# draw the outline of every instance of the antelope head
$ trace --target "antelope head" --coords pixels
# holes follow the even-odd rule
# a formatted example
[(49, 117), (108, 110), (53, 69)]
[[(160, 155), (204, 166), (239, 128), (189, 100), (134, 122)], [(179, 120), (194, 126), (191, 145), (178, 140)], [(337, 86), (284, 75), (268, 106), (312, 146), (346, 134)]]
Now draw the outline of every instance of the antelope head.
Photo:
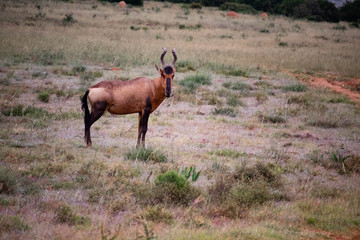
[(163, 69), (160, 69), (156, 64), (155, 66), (157, 70), (161, 75), (161, 83), (162, 83), (165, 90), (165, 93), (164, 93), (166, 97), (170, 97), (171, 95), (171, 90), (173, 83), (173, 79), (175, 75), (175, 70), (174, 66), (177, 60), (177, 56), (175, 52), (175, 49), (172, 50), (172, 52), (174, 59), (172, 63), (170, 64), (166, 64), (164, 60), (164, 57), (167, 52), (166, 48), (164, 48), (160, 58), (162, 65)]

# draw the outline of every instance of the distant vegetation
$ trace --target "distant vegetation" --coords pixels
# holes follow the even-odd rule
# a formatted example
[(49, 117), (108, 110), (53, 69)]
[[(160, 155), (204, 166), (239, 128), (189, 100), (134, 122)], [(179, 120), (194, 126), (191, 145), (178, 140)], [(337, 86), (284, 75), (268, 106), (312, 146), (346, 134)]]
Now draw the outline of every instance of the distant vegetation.
[[(229, 10), (249, 14), (255, 14), (256, 11), (284, 15), (295, 18), (307, 19), (314, 21), (320, 21), (339, 22), (340, 20), (344, 21), (355, 22), (355, 26), (358, 26), (360, 18), (360, 0), (348, 1), (340, 8), (335, 7), (334, 3), (324, 0), (266, 0), (262, 1), (256, 0), (198, 0), (201, 5), (206, 6), (211, 6), (220, 7), (221, 10)], [(180, 3), (191, 3), (194, 1), (186, 0), (168, 0), (169, 2)]]

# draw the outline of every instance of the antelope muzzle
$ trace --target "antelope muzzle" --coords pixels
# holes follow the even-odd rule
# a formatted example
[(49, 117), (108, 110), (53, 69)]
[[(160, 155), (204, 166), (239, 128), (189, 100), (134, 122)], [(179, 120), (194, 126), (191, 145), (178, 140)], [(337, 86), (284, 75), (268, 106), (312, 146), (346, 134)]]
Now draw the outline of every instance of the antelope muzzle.
[(167, 78), (166, 81), (166, 88), (165, 95), (166, 97), (170, 97), (171, 95), (171, 78)]

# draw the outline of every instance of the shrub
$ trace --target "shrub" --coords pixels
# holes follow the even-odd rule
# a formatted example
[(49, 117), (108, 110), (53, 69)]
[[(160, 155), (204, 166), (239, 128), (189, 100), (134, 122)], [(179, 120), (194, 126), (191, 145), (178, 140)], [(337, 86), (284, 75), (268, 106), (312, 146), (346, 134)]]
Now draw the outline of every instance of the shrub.
[[(143, 6), (143, 0), (127, 0), (126, 3), (131, 5), (138, 6)], [(98, 0), (101, 2), (106, 2), (117, 3), (120, 1), (116, 0)]]
[(171, 170), (157, 176), (155, 180), (155, 186), (154, 190), (155, 196), (155, 202), (170, 204), (174, 204), (187, 205), (192, 201), (200, 194), (198, 190), (192, 186), (190, 184), (183, 176), (179, 174), (172, 170)]
[(151, 161), (154, 162), (167, 162), (167, 158), (165, 154), (158, 150), (155, 150), (151, 148), (146, 148), (148, 149), (142, 148), (132, 148), (126, 153), (125, 158), (131, 160), (137, 160), (147, 162)]
[(69, 14), (65, 14), (64, 19), (63, 17), (62, 22), (64, 26), (72, 24), (76, 21), (75, 20), (72, 15), (74, 14), (71, 13)]
[(189, 93), (194, 93), (200, 85), (210, 85), (211, 83), (211, 78), (210, 74), (202, 73), (196, 73), (198, 74), (188, 76), (183, 79), (180, 83), (181, 86), (183, 86), (184, 90)]
[(38, 95), (38, 99), (43, 102), (46, 103), (48, 103), (50, 98), (50, 94), (46, 91), (42, 91), (44, 92), (40, 92)]
[(187, 187), (189, 184), (189, 182), (187, 182), (185, 177), (171, 170), (172, 171), (168, 171), (163, 174), (160, 174), (156, 177), (155, 182), (156, 185), (160, 185), (166, 183), (168, 183), (175, 184), (175, 185), (178, 189), (182, 189)]
[(243, 4), (235, 2), (226, 2), (220, 6), (220, 9), (226, 11), (234, 11), (239, 13), (248, 14), (256, 14), (257, 12), (252, 6), (245, 4)]

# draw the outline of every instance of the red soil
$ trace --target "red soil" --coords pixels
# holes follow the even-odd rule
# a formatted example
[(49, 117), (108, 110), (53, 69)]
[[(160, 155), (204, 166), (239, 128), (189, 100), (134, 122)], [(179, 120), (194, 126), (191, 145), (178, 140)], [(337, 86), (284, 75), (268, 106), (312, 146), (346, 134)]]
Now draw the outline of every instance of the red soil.
[(360, 93), (357, 91), (360, 90), (360, 79), (353, 79), (345, 81), (328, 81), (327, 79), (323, 78), (312, 78), (312, 81), (310, 81), (310, 84), (317, 87), (323, 87), (328, 88), (334, 91), (348, 96), (352, 101), (356, 102), (360, 102)]
[(235, 18), (239, 18), (239, 17), (238, 13), (234, 12), (235, 11), (231, 11), (227, 13), (227, 16)]

